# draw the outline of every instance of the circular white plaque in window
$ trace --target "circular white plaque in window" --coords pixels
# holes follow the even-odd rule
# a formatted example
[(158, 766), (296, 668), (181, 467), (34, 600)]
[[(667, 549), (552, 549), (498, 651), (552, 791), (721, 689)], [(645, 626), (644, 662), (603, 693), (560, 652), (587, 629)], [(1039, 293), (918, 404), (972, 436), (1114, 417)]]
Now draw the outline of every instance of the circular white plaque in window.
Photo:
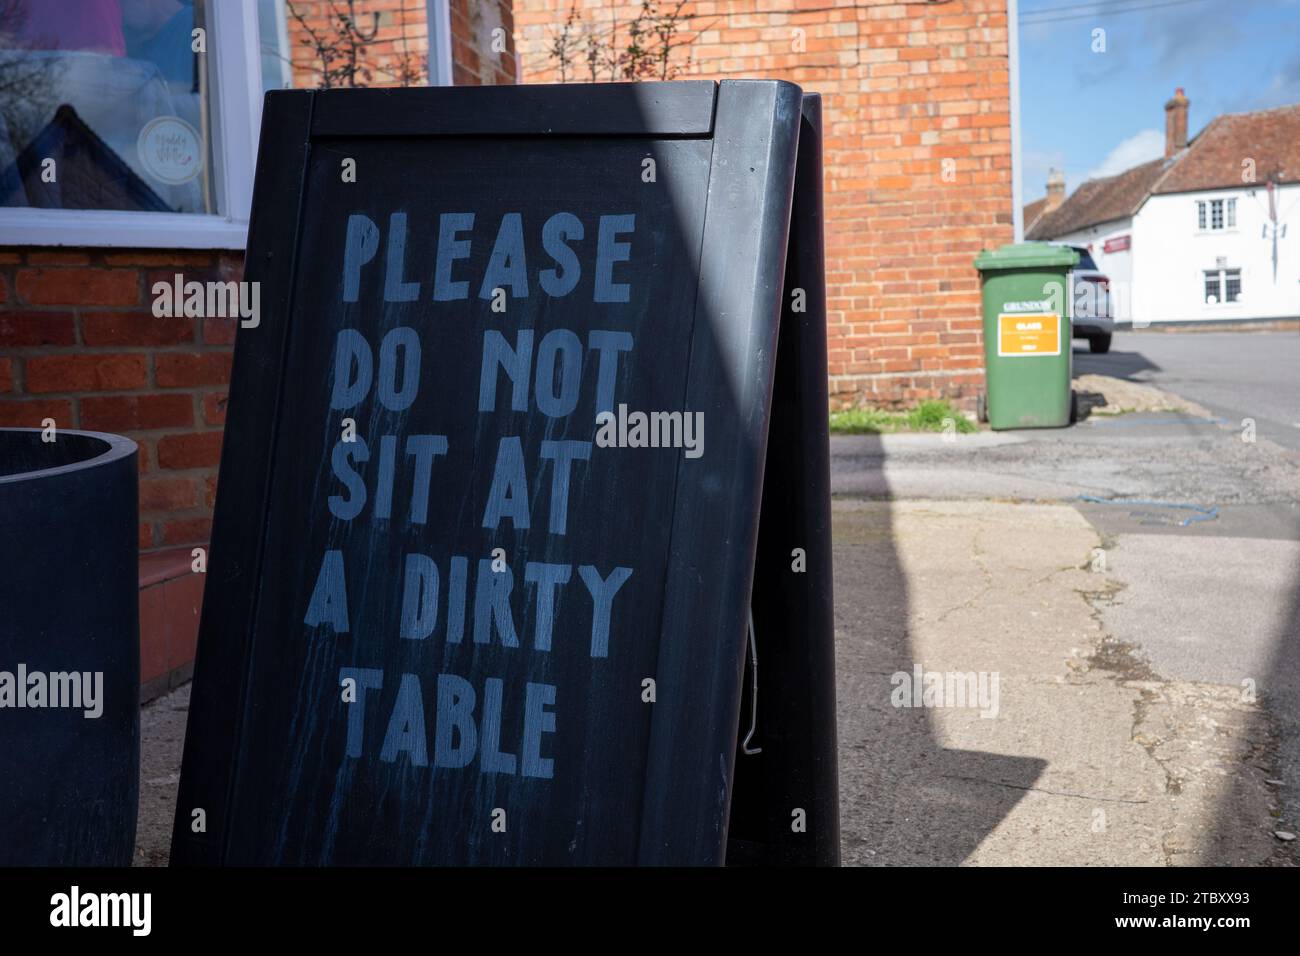
[(153, 177), (164, 183), (176, 185), (190, 181), (199, 175), (203, 167), (203, 151), (200, 136), (194, 128), (177, 116), (162, 116), (152, 120), (142, 129), (137, 142), (138, 157), (145, 170)]

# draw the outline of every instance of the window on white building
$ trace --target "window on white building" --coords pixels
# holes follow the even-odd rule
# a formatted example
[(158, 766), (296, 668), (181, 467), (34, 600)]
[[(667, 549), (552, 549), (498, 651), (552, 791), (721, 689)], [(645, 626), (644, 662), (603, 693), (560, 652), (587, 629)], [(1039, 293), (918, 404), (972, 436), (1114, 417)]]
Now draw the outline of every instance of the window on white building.
[(1226, 228), (1230, 229), (1236, 227), (1236, 198), (1197, 201), (1197, 230), (1222, 230)]
[(1204, 303), (1211, 305), (1234, 303), (1240, 301), (1241, 291), (1241, 269), (1221, 269), (1205, 270), (1203, 274), (1204, 280)]

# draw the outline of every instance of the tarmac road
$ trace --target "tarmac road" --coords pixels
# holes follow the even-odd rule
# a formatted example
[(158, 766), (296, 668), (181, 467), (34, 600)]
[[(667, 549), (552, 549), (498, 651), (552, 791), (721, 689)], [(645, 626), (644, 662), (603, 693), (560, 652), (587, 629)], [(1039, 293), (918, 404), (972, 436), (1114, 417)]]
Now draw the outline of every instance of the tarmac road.
[(1095, 373), (1152, 385), (1195, 402), (1239, 426), (1243, 418), (1254, 418), (1257, 435), (1300, 451), (1300, 332), (1153, 333), (1120, 331), (1115, 334), (1111, 352), (1103, 356), (1076, 350), (1074, 357), (1075, 374)]

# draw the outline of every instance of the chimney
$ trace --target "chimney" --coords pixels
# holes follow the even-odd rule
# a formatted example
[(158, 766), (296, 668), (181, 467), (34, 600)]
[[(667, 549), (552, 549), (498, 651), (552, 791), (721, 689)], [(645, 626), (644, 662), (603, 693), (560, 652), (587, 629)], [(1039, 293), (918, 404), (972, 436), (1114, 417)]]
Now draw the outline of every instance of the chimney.
[(1050, 212), (1060, 207), (1065, 200), (1065, 179), (1060, 170), (1051, 169), (1047, 180), (1046, 193), (1046, 200), (1044, 212)]
[(1165, 104), (1166, 118), (1166, 136), (1165, 157), (1170, 158), (1188, 145), (1188, 114), (1189, 102), (1182, 87), (1178, 87), (1172, 99)]

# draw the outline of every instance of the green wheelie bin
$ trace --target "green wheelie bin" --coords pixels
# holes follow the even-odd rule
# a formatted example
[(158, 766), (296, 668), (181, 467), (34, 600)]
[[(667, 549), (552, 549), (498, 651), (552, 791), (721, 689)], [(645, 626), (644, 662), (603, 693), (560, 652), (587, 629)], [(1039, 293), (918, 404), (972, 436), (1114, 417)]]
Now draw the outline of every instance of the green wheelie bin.
[(979, 253), (974, 264), (981, 273), (984, 341), (986, 365), (986, 391), (980, 413), (993, 430), (1068, 426), (1072, 420), (1071, 361), (1072, 332), (1070, 306), (1073, 267), (1079, 262), (1078, 253), (1066, 246), (1035, 242), (1006, 245)]

